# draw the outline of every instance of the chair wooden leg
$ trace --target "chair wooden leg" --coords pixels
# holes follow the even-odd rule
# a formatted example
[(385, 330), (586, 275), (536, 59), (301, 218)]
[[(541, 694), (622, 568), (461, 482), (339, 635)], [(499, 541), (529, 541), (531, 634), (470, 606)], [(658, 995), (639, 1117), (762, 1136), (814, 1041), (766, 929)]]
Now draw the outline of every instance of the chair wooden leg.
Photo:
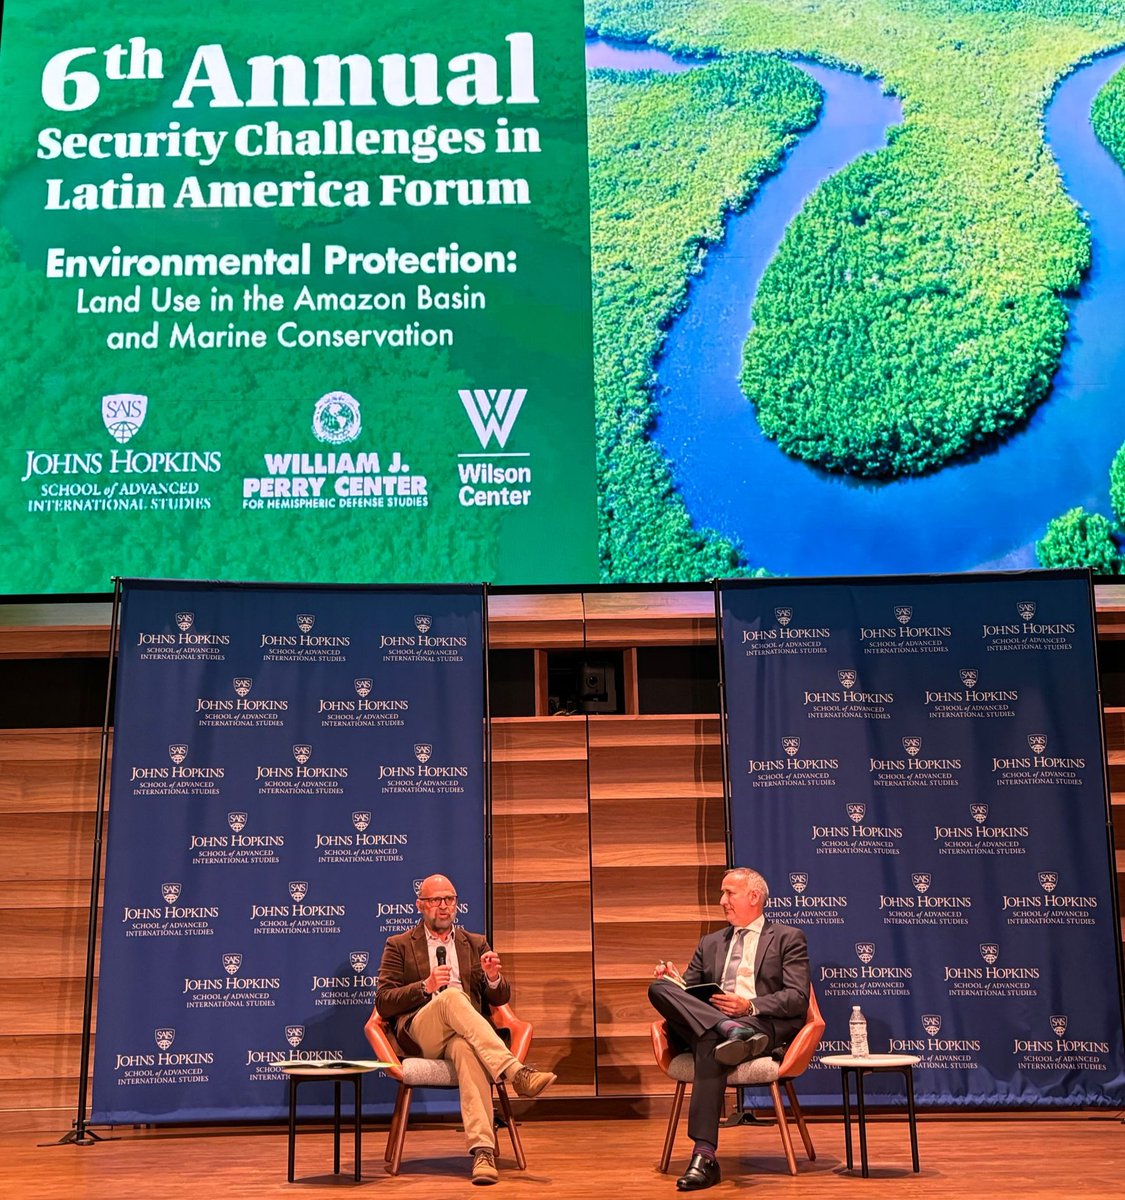
[(497, 1095), (502, 1115), (508, 1129), (518, 1169), (526, 1169), (526, 1161), (516, 1121), (512, 1111), (510, 1100), (505, 1083), (501, 1080), (496, 1083)]
[(797, 1166), (790, 1133), (779, 1086), (776, 1081), (769, 1085), (784, 1149), (790, 1174), (797, 1175)]
[(402, 1084), (402, 1105), (394, 1138), (389, 1166), (389, 1173), (395, 1175), (399, 1174), (412, 1099), (413, 1088)]
[(396, 1092), (395, 1102), (387, 1138), (384, 1158), (386, 1162), (390, 1162), (393, 1154), (393, 1147), (396, 1139), (406, 1088), (400, 1083)]
[(669, 1166), (674, 1142), (681, 1113), (686, 1088), (686, 1084), (681, 1081), (676, 1084), (662, 1155), (659, 1166), (661, 1173), (667, 1173)]
[(784, 1085), (789, 1102), (790, 1109), (799, 1130), (809, 1161), (815, 1161), (816, 1155), (810, 1134), (797, 1096), (791, 1080), (785, 1080)]

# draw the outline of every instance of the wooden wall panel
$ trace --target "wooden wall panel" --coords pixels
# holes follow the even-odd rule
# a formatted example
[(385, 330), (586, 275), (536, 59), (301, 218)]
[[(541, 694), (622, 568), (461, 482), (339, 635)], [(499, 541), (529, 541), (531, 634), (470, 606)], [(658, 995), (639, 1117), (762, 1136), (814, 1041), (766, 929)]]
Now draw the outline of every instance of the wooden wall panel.
[(635, 1094), (668, 1091), (667, 1082), (655, 1066), (647, 1030), (654, 1016), (646, 998), (655, 962), (667, 957), (685, 966), (701, 933), (715, 925), (714, 907), (726, 861), (725, 812), (717, 717), (632, 717), (590, 720), (590, 816), (599, 1094)]
[(648, 1033), (642, 1036), (623, 1036), (599, 1037), (597, 1041), (598, 1069), (599, 1095), (670, 1095), (674, 1086), (656, 1064)]
[(538, 951), (508, 952), (497, 938), (496, 949), (501, 955), (505, 970), (513, 981), (513, 1005), (517, 1012), (533, 1020), (536, 1038), (593, 1038), (596, 1014), (591, 1003), (590, 955), (588, 951), (552, 953), (549, 957)]
[(725, 864), (725, 806), (721, 796), (684, 798), (600, 799), (590, 816), (593, 861), (594, 867), (666, 867), (670, 869)]
[(541, 813), (506, 815), (496, 814), (493, 819), (493, 878), (496, 883), (584, 880), (588, 878), (590, 857), (588, 816), (584, 813)]
[(571, 760), (585, 762), (587, 734), (584, 721), (560, 716), (546, 720), (524, 717), (494, 718), (492, 725), (492, 750), (494, 763), (518, 762), (536, 764), (554, 760)]
[(496, 722), (493, 737), (493, 940), (514, 981), (514, 1010), (533, 1022), (536, 1031), (532, 1054), (537, 1065), (558, 1072), (558, 1095), (595, 1094), (592, 940), (590, 929), (590, 863), (585, 720), (541, 718)]
[(590, 746), (590, 802), (610, 798), (630, 798), (641, 800), (680, 797), (722, 797), (722, 761), (717, 718), (630, 716), (626, 717), (601, 717), (591, 721)]
[(38, 730), (10, 729), (0, 731), (0, 812), (87, 811), (96, 808), (101, 731), (89, 729), (71, 730)]
[(669, 591), (592, 592), (585, 595), (586, 630), (587, 645), (601, 647), (714, 644), (716, 640), (715, 601), (714, 591), (709, 590)]
[(34, 879), (75, 879), (90, 876), (95, 818), (93, 813), (58, 812), (14, 813), (0, 813), (0, 842), (5, 848), (0, 860), (0, 879), (8, 881), (30, 881)]
[[(0, 1019), (5, 1036), (0, 1051), (0, 1107), (13, 1095), (21, 1108), (73, 1108), (77, 1095), (94, 825), (101, 740), (100, 729), (14, 730), (0, 731), (0, 941)], [(64, 639), (59, 653), (69, 653), (75, 643)], [(10, 658), (11, 644), (4, 630), (4, 654)]]
[(560, 1077), (547, 1095), (552, 1099), (571, 1097), (589, 1097), (595, 1095), (596, 1077), (596, 1051), (594, 1038), (540, 1038), (537, 1034), (533, 1040), (530, 1058), (537, 1068), (554, 1071)]
[(488, 632), (490, 649), (553, 648), (581, 648), (583, 644), (583, 596), (579, 593), (548, 593), (544, 594), (490, 594), (488, 601)]
[(21, 1114), (21, 1127), (28, 1127), (24, 1123), (34, 1112), (44, 1122), (38, 1127), (52, 1130), (49, 1136), (44, 1136), (41, 1140), (48, 1143), (71, 1124), (76, 1113), (79, 1086), (78, 1069), (78, 1053), (74, 1055), (73, 1074), (56, 1077), (42, 1076), (31, 1082), (24, 1078), (9, 1078), (0, 1074), (0, 1113)]
[(554, 952), (590, 951), (592, 947), (590, 923), (590, 888), (588, 882), (495, 884), (493, 897), (495, 938), (498, 944), (515, 951)]
[(0, 941), (5, 949), (0, 961), (0, 978), (7, 980), (37, 978), (84, 978), (88, 921), (86, 909), (55, 908), (34, 909), (9, 908), (0, 910)]
[(108, 650), (108, 625), (47, 626), (7, 626), (2, 629), (3, 644), (0, 653), (5, 658), (16, 659), (69, 658), (79, 657), (86, 658), (106, 657)]
[[(56, 1033), (50, 1035), (26, 1036), (0, 1035), (0, 1080), (36, 1080), (40, 1078), (64, 1078), (77, 1076), (80, 1056), (81, 1040), (79, 1033)], [(27, 1107), (36, 1107), (34, 1086), (27, 1092)]]
[(84, 979), (39, 977), (0, 980), (0, 1011), (5, 1015), (5, 1032), (11, 1035), (28, 1035), (49, 1036), (55, 1033), (81, 1033)]

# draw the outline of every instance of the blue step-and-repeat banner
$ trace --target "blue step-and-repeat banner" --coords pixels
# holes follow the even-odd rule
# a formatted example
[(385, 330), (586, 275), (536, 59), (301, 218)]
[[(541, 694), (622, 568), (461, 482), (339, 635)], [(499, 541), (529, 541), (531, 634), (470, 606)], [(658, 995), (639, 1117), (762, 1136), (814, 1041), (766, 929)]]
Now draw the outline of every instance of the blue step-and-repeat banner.
[[(867, 1016), (871, 1051), (917, 1054), (916, 1083), (921, 1102), (974, 1106), (1120, 1105), (1125, 1099), (1118, 956), (1090, 589), (1085, 573), (1034, 573), (1020, 575), (815, 581), (767, 580), (720, 585), (735, 862), (761, 868), (772, 888), (768, 917), (804, 928), (809, 941), (813, 983), (828, 1023), (821, 1054), (846, 1052), (850, 1007), (858, 1002)], [(804, 1094), (839, 1100), (839, 1074), (817, 1060), (801, 1082)], [(902, 1094), (893, 1077), (872, 1077), (870, 1091)]]
[[(296, 1058), (372, 1058), (362, 1030), (373, 1004), (376, 971), (386, 936), (414, 926), (417, 882), (431, 872), (449, 873), (458, 887), (462, 924), (485, 927), (483, 594), (480, 588), (337, 588), (129, 581), (123, 584), (97, 1022), (92, 1120), (111, 1123), (281, 1116), (286, 1110), (286, 1080), (276, 1062)], [(365, 1088), (368, 1112), (388, 1112), (394, 1094), (388, 1080), (373, 1075)], [(312, 1112), (331, 1100), (328, 1083)]]

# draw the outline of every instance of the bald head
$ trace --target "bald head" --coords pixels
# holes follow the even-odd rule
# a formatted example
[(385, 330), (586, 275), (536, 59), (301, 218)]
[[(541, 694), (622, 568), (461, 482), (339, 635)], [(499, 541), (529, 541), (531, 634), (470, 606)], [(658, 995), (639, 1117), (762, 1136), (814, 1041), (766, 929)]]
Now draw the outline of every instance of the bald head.
[(451, 880), (442, 874), (434, 874), (425, 878), (419, 886), (416, 906), (422, 915), (424, 923), (428, 929), (435, 933), (443, 934), (448, 932), (456, 919), (456, 889)]

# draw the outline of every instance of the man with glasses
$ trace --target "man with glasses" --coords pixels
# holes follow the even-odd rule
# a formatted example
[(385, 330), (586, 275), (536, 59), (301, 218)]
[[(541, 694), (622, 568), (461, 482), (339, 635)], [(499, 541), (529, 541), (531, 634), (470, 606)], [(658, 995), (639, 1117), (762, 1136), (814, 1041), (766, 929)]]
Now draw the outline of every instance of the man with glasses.
[(499, 1178), (495, 1162), (491, 1082), (505, 1080), (519, 1097), (535, 1097), (556, 1080), (556, 1075), (526, 1066), (512, 1055), (487, 1017), (492, 1007), (508, 1003), (512, 989), (502, 973), (500, 959), (483, 935), (467, 932), (456, 925), (457, 891), (447, 877), (436, 873), (423, 880), (418, 890), (417, 906), (423, 919), (411, 932), (389, 937), (380, 964), (375, 1009), (394, 1026), (396, 1037), (405, 1054), (450, 1060), (458, 1077), (462, 1118), (469, 1150), (473, 1156), (472, 1183), (495, 1184)]

